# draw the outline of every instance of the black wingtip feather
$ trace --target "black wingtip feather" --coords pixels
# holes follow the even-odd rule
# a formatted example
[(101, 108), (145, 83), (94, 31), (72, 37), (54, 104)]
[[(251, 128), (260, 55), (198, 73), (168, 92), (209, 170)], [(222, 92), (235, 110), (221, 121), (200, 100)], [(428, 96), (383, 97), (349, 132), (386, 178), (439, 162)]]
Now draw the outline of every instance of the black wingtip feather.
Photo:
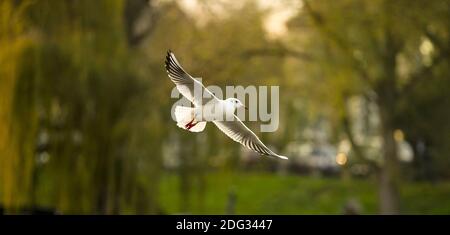
[(172, 54), (173, 54), (171, 50), (169, 49), (167, 52), (166, 56), (165, 65), (166, 70), (169, 70), (171, 66), (171, 61), (173, 60), (172, 58)]
[(165, 63), (165, 67), (168, 74), (171, 79), (174, 80), (179, 81), (177, 80), (182, 80), (183, 76), (184, 76), (188, 75), (186, 73), (181, 67), (178, 63), (175, 57), (175, 56), (171, 50), (168, 50), (167, 53)]

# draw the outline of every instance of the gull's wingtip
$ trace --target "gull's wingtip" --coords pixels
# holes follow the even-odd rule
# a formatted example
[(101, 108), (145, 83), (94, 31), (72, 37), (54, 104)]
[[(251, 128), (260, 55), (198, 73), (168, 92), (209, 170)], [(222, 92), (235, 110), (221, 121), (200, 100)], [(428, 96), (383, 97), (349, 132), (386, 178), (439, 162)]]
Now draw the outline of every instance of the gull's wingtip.
[(167, 50), (166, 59), (166, 64), (167, 66), (169, 62), (170, 64), (170, 61), (172, 61), (176, 63), (177, 63), (176, 60), (174, 53), (173, 54), (172, 50), (168, 49), (170, 50)]
[(165, 63), (166, 70), (168, 70), (171, 66), (171, 61), (174, 61), (174, 55), (172, 51), (170, 50), (172, 49), (168, 49), (167, 51)]
[(281, 158), (282, 159), (287, 160), (289, 159), (285, 156), (278, 155), (277, 157)]
[(288, 157), (276, 154), (277, 153), (272, 153), (274, 154), (266, 155), (267, 156), (274, 158), (279, 158), (284, 160), (288, 160)]

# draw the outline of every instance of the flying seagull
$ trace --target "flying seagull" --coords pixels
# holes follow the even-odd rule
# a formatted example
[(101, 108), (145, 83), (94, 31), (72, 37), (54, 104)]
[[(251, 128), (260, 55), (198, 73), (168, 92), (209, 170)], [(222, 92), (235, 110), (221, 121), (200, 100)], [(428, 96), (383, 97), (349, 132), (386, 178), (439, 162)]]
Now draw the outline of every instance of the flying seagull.
[[(177, 60), (174, 54), (169, 50), (166, 57), (165, 67), (169, 77), (176, 86), (179, 92), (186, 98), (193, 103), (194, 107), (189, 107), (177, 106), (174, 113), (177, 124), (180, 128), (193, 132), (199, 132), (203, 131), (208, 121), (212, 121), (220, 130), (233, 140), (254, 151), (260, 154), (273, 157), (277, 157), (283, 159), (287, 159), (287, 157), (279, 155), (274, 152), (264, 145), (260, 140), (234, 113), (239, 108), (245, 108), (241, 101), (235, 98), (229, 98), (225, 100), (219, 99), (200, 82), (186, 72)], [(207, 94), (207, 97), (199, 94)]]

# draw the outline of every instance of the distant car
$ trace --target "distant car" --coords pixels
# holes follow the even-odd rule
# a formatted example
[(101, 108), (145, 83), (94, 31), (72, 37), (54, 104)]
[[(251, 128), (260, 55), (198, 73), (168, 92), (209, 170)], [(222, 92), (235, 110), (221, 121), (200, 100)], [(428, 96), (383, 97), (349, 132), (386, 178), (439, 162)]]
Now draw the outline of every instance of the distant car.
[(322, 174), (329, 175), (333, 175), (339, 173), (340, 167), (336, 162), (336, 157), (337, 151), (336, 147), (330, 144), (319, 144), (311, 142), (301, 143), (303, 144), (292, 143), (287, 147), (288, 151), (288, 156), (290, 156), (289, 167), (290, 171), (301, 174), (309, 174), (314, 172), (318, 172)]

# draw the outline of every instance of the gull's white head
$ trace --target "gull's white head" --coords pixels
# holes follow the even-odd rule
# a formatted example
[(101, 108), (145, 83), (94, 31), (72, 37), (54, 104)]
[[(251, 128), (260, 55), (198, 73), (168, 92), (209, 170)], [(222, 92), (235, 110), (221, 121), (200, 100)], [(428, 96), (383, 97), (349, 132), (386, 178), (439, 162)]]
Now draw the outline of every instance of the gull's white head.
[(247, 109), (243, 103), (238, 99), (234, 98), (229, 98), (224, 101), (227, 103), (227, 104), (235, 109), (237, 109), (243, 107), (246, 109)]

